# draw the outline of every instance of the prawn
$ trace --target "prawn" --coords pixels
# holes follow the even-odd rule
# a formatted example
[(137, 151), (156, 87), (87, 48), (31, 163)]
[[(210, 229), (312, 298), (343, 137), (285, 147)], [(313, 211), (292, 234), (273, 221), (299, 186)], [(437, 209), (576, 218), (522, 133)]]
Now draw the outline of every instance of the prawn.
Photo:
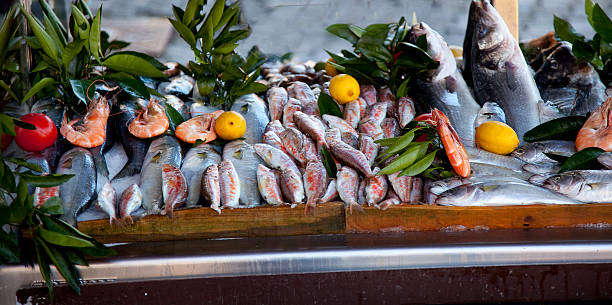
[(577, 152), (588, 147), (598, 147), (608, 152), (612, 151), (612, 97), (608, 97), (590, 116), (579, 131), (576, 138), (576, 146)]
[(151, 99), (147, 107), (139, 112), (136, 118), (128, 125), (128, 129), (131, 134), (141, 139), (154, 137), (163, 134), (169, 127), (169, 121), (163, 108), (155, 100)]
[(470, 165), (467, 153), (460, 138), (450, 123), (446, 115), (436, 108), (431, 111), (432, 119), (435, 123), (436, 128), (447, 156), (455, 172), (462, 177), (468, 177), (470, 173)]
[(182, 123), (176, 127), (175, 134), (182, 141), (187, 143), (194, 144), (197, 140), (201, 140), (205, 143), (215, 140), (217, 136), (214, 129), (216, 119), (224, 110), (219, 110), (214, 112), (201, 115), (195, 117)]
[(108, 103), (104, 97), (101, 97), (90, 104), (88, 111), (80, 125), (74, 126), (80, 119), (74, 119), (68, 122), (66, 113), (65, 112), (60, 129), (60, 133), (73, 145), (85, 148), (90, 148), (99, 146), (104, 143), (106, 134), (106, 126), (110, 111)]

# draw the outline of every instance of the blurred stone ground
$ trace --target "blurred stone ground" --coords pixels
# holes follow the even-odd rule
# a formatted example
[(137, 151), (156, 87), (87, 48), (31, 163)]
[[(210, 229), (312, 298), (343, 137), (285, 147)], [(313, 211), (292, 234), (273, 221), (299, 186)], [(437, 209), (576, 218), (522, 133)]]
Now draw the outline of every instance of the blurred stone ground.
[[(343, 48), (350, 47), (348, 43), (327, 33), (324, 28), (335, 23), (350, 23), (362, 26), (374, 23), (396, 22), (402, 15), (410, 20), (414, 11), (419, 21), (425, 21), (444, 36), (450, 45), (462, 45), (470, 0), (269, 0), (242, 0), (244, 18), (253, 29), (252, 35), (242, 43), (238, 50), (244, 55), (253, 45), (258, 45), (264, 53), (275, 54), (294, 53), (294, 59), (298, 61), (309, 60), (324, 60), (328, 57), (324, 50), (336, 52)], [(184, 63), (193, 58), (191, 50), (171, 28), (166, 18), (147, 19), (151, 17), (163, 17), (172, 16), (171, 4), (184, 8), (187, 0), (89, 0), (92, 11), (103, 3), (103, 21), (102, 26), (111, 29), (111, 35), (115, 34), (135, 43), (134, 48), (147, 52), (164, 60), (178, 61)], [(553, 14), (570, 21), (577, 31), (591, 37), (593, 32), (586, 19), (583, 0), (519, 0), (520, 39), (525, 40), (535, 38), (553, 30)], [(596, 0), (608, 14), (612, 16), (612, 0)], [(146, 20), (150, 26), (149, 34), (142, 33), (142, 20)], [(130, 26), (130, 21), (138, 21), (139, 27)]]

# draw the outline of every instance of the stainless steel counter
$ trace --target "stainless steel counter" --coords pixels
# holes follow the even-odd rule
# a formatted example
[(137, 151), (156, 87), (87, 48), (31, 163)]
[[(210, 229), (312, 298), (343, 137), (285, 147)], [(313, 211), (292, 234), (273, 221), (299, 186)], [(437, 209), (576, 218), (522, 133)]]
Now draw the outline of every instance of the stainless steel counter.
[[(418, 269), (530, 265), (582, 264), (612, 263), (612, 228), (575, 228), (567, 229), (448, 232), (418, 232), (371, 234), (357, 234), (263, 238), (227, 239), (163, 242), (117, 245), (118, 256), (91, 261), (90, 267), (79, 267), (84, 283), (114, 283), (155, 280), (316, 273)], [(0, 266), (0, 304), (11, 304), (15, 302), (15, 293), (18, 289), (43, 285), (38, 269), (31, 269), (20, 266)]]

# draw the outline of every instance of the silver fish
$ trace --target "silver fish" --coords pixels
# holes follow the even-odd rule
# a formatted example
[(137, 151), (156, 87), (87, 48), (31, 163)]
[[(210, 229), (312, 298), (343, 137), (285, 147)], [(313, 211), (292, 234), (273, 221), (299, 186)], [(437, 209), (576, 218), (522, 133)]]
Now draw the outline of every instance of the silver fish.
[(58, 174), (70, 174), (74, 175), (71, 179), (60, 185), (60, 197), (62, 202), (64, 213), (61, 218), (72, 225), (76, 225), (77, 216), (93, 198), (96, 186), (96, 173), (93, 158), (90, 152), (84, 148), (76, 147), (63, 154), (59, 161), (57, 171)]
[(273, 87), (268, 90), (266, 95), (268, 104), (270, 121), (278, 120), (282, 119), (283, 110), (288, 101), (288, 95), (286, 90), (282, 87)]
[(612, 152), (606, 152), (604, 153), (603, 153), (597, 158), (598, 162), (602, 164), (605, 168), (610, 169), (612, 169)]
[(158, 87), (158, 91), (163, 94), (173, 95), (183, 97), (187, 97), (191, 95), (193, 89), (195, 84), (195, 80), (187, 75), (181, 75), (170, 78), (170, 82), (164, 82), (160, 83)]
[(418, 91), (417, 99), (420, 112), (427, 112), (432, 108), (438, 108), (448, 117), (451, 124), (457, 132), (464, 142), (471, 143), (474, 138), (474, 130), (471, 123), (475, 120), (480, 107), (473, 97), (466, 83), (461, 74), (458, 70), (456, 61), (452, 53), (447, 44), (439, 33), (430, 28), (427, 24), (422, 22), (412, 26), (409, 35), (411, 43), (415, 43), (420, 36), (426, 35), (427, 45), (427, 53), (434, 59), (440, 62), (439, 67), (430, 73), (425, 80), (417, 79)]
[(223, 110), (222, 106), (221, 105), (217, 106), (213, 106), (209, 104), (206, 104), (202, 102), (194, 101), (190, 106), (190, 113), (191, 117), (195, 117), (201, 115), (203, 115), (207, 113), (211, 113), (219, 110)]
[(143, 196), (143, 200), (142, 204), (147, 214), (159, 214), (161, 211), (161, 206), (163, 202), (162, 185), (162, 164), (169, 164), (179, 167), (182, 159), (180, 145), (174, 136), (165, 135), (154, 140), (150, 145), (144, 160), (140, 178), (140, 188)]
[(98, 194), (96, 205), (99, 209), (106, 213), (110, 217), (109, 221), (111, 226), (112, 223), (117, 221), (116, 216), (116, 208), (117, 210), (116, 201), (116, 193), (110, 182), (107, 182), (102, 188)]
[(306, 207), (306, 214), (309, 209), (314, 211), (314, 208), (318, 201), (324, 194), (328, 185), (328, 179), (327, 172), (325, 167), (321, 161), (310, 161), (306, 166), (305, 173), (304, 171), (303, 178), (304, 186), (305, 190), (305, 194), (307, 198)]
[(267, 132), (271, 132), (269, 131), (276, 133), (277, 135), (281, 133), (280, 132), (284, 131), (285, 128), (279, 120), (273, 120), (275, 121), (270, 121), (264, 130), (264, 134)]
[(399, 128), (403, 128), (415, 118), (416, 112), (413, 100), (406, 96), (405, 96), (398, 99), (398, 116)]
[(553, 162), (541, 161), (543, 162), (531, 163), (525, 164), (523, 167), (524, 170), (530, 173), (537, 174), (548, 174), (557, 173), (561, 169), (561, 165), (557, 162)]
[(190, 107), (179, 98), (177, 96), (171, 95), (166, 95), (164, 100), (164, 104), (167, 104), (173, 107), (179, 113), (180, 113), (184, 120), (189, 120), (191, 117), (190, 111)]
[(241, 191), (240, 186), (240, 179), (231, 161), (229, 160), (223, 160), (219, 165), (219, 180), (220, 194), (221, 202), (224, 208), (235, 208), (239, 207), (239, 202)]
[(515, 149), (510, 155), (529, 163), (534, 163), (546, 161), (547, 162), (554, 162), (554, 160), (546, 156), (545, 153), (549, 153), (568, 157), (576, 152), (575, 144), (574, 141), (548, 140), (550, 141), (542, 141), (525, 144)]
[(328, 144), (330, 152), (337, 158), (346, 164), (351, 166), (358, 170), (362, 173), (367, 177), (371, 177), (373, 174), (370, 166), (370, 162), (362, 152), (343, 142), (335, 139), (331, 138)]
[(214, 164), (218, 164), (222, 158), (213, 147), (207, 144), (200, 144), (199, 146), (191, 148), (187, 153), (184, 158), (181, 166), (181, 170), (187, 181), (188, 187), (188, 196), (186, 204), (187, 207), (192, 207), (197, 206), (200, 200), (202, 172), (203, 173), (205, 169)]
[(256, 206), (262, 204), (260, 194), (257, 185), (257, 167), (264, 162), (257, 154), (253, 146), (242, 140), (235, 140), (225, 145), (223, 152), (223, 160), (231, 160), (240, 178), (240, 204), (246, 206)]
[(337, 174), (336, 186), (339, 196), (346, 206), (348, 206), (351, 212), (353, 207), (355, 207), (361, 210), (361, 206), (357, 203), (357, 195), (359, 180), (357, 172), (351, 168), (347, 166), (343, 166)]
[(511, 177), (526, 180), (533, 174), (522, 169), (518, 170), (502, 166), (503, 165), (496, 165), (488, 163), (483, 163), (472, 161), (470, 161), (471, 172), (470, 176), (475, 177), (487, 176), (496, 175), (500, 176)]
[[(543, 184), (543, 187), (567, 196), (573, 199), (585, 202), (591, 202), (608, 203), (612, 202), (612, 170), (601, 170), (606, 174), (600, 173), (592, 173), (595, 171), (571, 171), (549, 177)], [(605, 178), (603, 175), (607, 175)]]
[(219, 178), (219, 172), (217, 164), (212, 164), (202, 173), (201, 186), (201, 194), (204, 199), (209, 203), (211, 208), (216, 211), (220, 214), (221, 194)]
[(231, 110), (240, 113), (245, 118), (247, 127), (244, 137), (247, 143), (251, 144), (260, 143), (262, 140), (263, 133), (265, 128), (269, 122), (266, 106), (263, 100), (254, 94), (248, 94), (237, 99), (232, 106)]
[(506, 122), (506, 118), (504, 110), (495, 102), (485, 102), (481, 108), (478, 112), (476, 119), (474, 122), (474, 128), (478, 127), (483, 123), (487, 121), (496, 121), (504, 123)]
[(125, 189), (121, 196), (120, 201), (120, 217), (124, 223), (130, 222), (132, 225), (134, 222), (131, 216), (131, 214), (141, 207), (143, 197), (140, 189), (137, 184), (132, 184), (127, 188)]
[(511, 156), (507, 156), (495, 154), (475, 147), (466, 146), (465, 148), (469, 158), (470, 162), (482, 163), (502, 167), (508, 168), (518, 172), (522, 171), (522, 167), (525, 163), (525, 162), (517, 158)]
[(330, 181), (327, 187), (325, 192), (321, 198), (319, 203), (324, 203), (329, 202), (335, 199), (339, 196), (338, 193), (336, 186), (336, 179), (330, 179)]
[(274, 172), (268, 168), (261, 164), (257, 167), (257, 184), (261, 195), (266, 202), (271, 205), (280, 205), (284, 204), (280, 187), (279, 182)]
[(465, 67), (464, 75), (473, 83), (474, 94), (479, 103), (490, 102), (496, 102), (505, 110), (507, 122), (516, 132), (521, 142), (525, 132), (540, 124), (540, 117), (538, 107), (538, 103), (541, 99), (538, 89), (518, 44), (511, 34), (502, 18), (488, 0), (473, 0), (470, 7), (467, 29), (463, 47)]

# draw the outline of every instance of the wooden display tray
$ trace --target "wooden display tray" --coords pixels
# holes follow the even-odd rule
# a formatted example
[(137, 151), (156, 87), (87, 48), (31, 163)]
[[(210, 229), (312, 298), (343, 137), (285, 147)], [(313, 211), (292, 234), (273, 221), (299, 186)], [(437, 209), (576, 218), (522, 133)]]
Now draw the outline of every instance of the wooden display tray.
[(612, 226), (612, 204), (548, 205), (513, 206), (491, 207), (464, 207), (417, 205), (403, 205), (393, 206), (384, 211), (369, 207), (364, 208), (364, 212), (355, 211), (351, 214), (346, 213), (341, 202), (317, 205), (316, 216), (304, 216), (304, 205), (293, 208), (286, 206), (267, 206), (251, 208), (224, 210), (221, 215), (209, 208), (195, 208), (175, 211), (173, 219), (159, 215), (150, 215), (136, 221), (134, 225), (122, 227), (116, 225), (110, 226), (108, 219), (95, 220), (79, 222), (78, 227), (82, 232), (91, 235), (103, 243), (213, 238), (304, 235), (325, 234), (446, 230), (451, 231), (537, 228), (566, 227)]

